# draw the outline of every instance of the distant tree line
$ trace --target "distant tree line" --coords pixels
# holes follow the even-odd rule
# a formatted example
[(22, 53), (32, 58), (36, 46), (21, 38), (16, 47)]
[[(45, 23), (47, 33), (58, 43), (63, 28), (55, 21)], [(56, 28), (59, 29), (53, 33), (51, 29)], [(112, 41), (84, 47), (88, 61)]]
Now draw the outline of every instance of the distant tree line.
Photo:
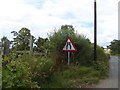
[[(4, 35), (2, 39), (1, 37), (1, 42), (3, 42), (7, 40), (11, 43), (10, 44), (9, 46), (11, 45), (11, 51), (14, 50), (18, 51), (22, 51), (26, 50), (26, 51), (30, 50), (30, 37), (32, 37), (33, 49), (33, 51), (39, 52), (43, 52), (41, 53), (45, 52), (45, 48), (44, 45), (43, 47), (44, 43), (49, 39), (47, 38), (38, 37), (38, 39), (33, 36), (28, 28), (22, 27), (24, 28), (21, 28), (18, 32), (14, 31), (10, 32), (12, 33), (14, 37), (12, 41), (11, 41), (5, 36)], [(6, 45), (1, 45), (4, 46), (6, 48), (10, 48), (8, 47), (6, 47), (5, 46)], [(7, 50), (8, 52), (8, 49)]]
[(115, 39), (109, 43), (111, 43), (108, 47), (110, 50), (111, 48), (111, 54), (120, 54), (120, 40), (118, 40)]

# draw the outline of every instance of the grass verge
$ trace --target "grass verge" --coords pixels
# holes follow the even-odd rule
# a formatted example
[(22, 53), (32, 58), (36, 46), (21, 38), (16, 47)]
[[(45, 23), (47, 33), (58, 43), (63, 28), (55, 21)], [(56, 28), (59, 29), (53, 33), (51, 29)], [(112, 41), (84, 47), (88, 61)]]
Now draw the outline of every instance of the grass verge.
[(104, 76), (103, 74), (101, 77), (101, 71), (95, 69), (91, 67), (79, 66), (74, 66), (72, 65), (70, 66), (65, 70), (61, 72), (58, 72), (53, 75), (52, 80), (46, 83), (44, 83), (40, 86), (43, 88), (83, 88), (88, 86), (94, 84), (98, 83), (101, 78), (106, 77), (106, 75)]

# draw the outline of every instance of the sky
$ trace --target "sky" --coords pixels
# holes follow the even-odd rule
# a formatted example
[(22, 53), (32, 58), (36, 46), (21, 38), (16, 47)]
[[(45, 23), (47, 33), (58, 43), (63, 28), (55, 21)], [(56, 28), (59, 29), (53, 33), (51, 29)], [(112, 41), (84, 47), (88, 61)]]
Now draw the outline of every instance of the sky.
[[(13, 37), (13, 34), (11, 34), (11, 31), (18, 31), (23, 27), (25, 27), (31, 30), (32, 36), (33, 34), (36, 38), (41, 37), (46, 38), (48, 33), (53, 32), (55, 28), (58, 29), (59, 29), (61, 25), (65, 25), (65, 24), (69, 25), (73, 25), (77, 33), (85, 35), (86, 37), (90, 39), (91, 42), (94, 42), (94, 0), (0, 0), (0, 38), (4, 37), (2, 36), (7, 36), (11, 41)], [(110, 42), (114, 39), (118, 39), (118, 4), (119, 0), (96, 0), (97, 2), (97, 44), (104, 47), (110, 45)]]

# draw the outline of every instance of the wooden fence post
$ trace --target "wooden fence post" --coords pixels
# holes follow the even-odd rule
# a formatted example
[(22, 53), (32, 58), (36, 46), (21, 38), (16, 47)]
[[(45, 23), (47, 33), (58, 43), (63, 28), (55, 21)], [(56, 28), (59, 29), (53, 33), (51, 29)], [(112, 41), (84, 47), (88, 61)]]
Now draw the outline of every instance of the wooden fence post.
[(31, 34), (30, 39), (30, 54), (34, 53), (33, 52), (33, 36)]

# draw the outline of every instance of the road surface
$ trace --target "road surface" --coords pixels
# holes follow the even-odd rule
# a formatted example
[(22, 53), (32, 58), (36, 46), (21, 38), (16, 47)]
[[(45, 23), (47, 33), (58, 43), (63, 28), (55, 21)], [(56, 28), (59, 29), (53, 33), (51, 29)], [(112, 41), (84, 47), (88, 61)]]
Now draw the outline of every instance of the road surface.
[(114, 56), (111, 56), (110, 61), (109, 59), (110, 66), (109, 77), (107, 79), (103, 80), (102, 80), (98, 83), (99, 84), (94, 87), (96, 88), (118, 88), (118, 57)]

